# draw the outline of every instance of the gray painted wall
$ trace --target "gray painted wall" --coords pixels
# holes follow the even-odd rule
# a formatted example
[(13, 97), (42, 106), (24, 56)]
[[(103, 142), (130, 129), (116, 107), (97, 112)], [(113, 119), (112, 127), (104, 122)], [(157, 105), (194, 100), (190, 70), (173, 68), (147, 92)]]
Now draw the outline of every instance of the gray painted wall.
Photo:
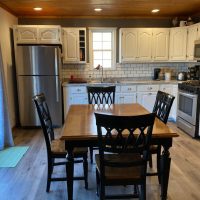
[(19, 18), (18, 23), (22, 25), (60, 25), (64, 27), (119, 27), (117, 28), (124, 27), (170, 27), (172, 26), (171, 21), (171, 19), (70, 19), (58, 18), (54, 19), (48, 18), (50, 19), (38, 18)]

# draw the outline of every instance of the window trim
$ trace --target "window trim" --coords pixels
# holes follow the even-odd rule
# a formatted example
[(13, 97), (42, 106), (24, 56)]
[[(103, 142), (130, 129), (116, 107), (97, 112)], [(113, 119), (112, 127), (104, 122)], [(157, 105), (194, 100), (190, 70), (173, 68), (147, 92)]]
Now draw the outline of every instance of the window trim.
[(93, 50), (92, 43), (93, 45), (92, 37), (92, 33), (96, 31), (96, 32), (100, 31), (104, 32), (102, 31), (110, 31), (112, 34), (112, 53), (111, 68), (104, 68), (104, 70), (115, 70), (116, 68), (116, 63), (117, 65), (116, 58), (116, 32), (117, 28), (115, 27), (92, 27), (88, 28), (89, 30), (89, 57), (90, 69), (92, 70), (94, 69), (93, 64)]

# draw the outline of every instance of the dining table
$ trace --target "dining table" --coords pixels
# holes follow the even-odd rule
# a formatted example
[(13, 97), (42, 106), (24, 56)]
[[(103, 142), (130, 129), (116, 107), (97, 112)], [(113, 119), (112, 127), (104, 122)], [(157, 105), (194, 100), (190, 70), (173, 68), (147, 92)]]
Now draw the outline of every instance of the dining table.
[[(143, 107), (143, 106), (137, 103), (130, 104), (124, 104), (102, 105), (93, 105), (89, 104), (83, 105), (71, 105), (65, 120), (63, 127), (61, 131), (61, 137), (60, 139), (65, 141), (65, 147), (68, 153), (67, 156), (67, 163), (66, 167), (67, 177), (67, 182), (68, 200), (73, 200), (73, 184), (74, 164), (73, 149), (76, 147), (88, 147), (93, 146), (93, 147), (98, 145), (98, 137), (97, 132), (96, 121), (94, 113), (97, 112), (113, 115), (124, 116), (131, 116), (147, 114), (150, 112)], [(161, 177), (161, 199), (166, 200), (167, 198), (168, 185), (170, 169), (171, 159), (169, 150), (172, 146), (172, 142), (174, 137), (178, 137), (178, 134), (166, 124), (157, 118), (156, 117), (154, 124), (152, 135), (152, 139), (151, 143), (154, 145), (161, 145), (162, 147), (160, 167), (161, 169), (160, 175)]]

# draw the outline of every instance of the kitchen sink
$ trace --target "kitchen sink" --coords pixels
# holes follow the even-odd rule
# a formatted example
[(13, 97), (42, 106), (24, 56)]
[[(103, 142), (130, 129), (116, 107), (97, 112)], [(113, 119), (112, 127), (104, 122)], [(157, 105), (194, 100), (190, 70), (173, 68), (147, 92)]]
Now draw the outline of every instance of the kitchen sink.
[(90, 84), (96, 84), (94, 85), (99, 84), (99, 85), (106, 84), (106, 85), (109, 84), (114, 84), (119, 83), (119, 81), (113, 80), (106, 80), (102, 82), (98, 80), (96, 81), (97, 80), (93, 80), (88, 82)]

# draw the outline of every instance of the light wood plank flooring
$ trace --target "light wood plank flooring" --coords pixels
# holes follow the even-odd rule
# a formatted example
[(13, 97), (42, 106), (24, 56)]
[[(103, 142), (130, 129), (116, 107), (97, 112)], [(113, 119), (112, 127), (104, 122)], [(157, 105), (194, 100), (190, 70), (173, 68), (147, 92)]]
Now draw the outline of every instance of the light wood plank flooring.
[[(46, 177), (47, 173), (46, 158), (46, 149), (41, 129), (16, 129), (14, 132), (14, 140), (16, 145), (26, 145), (30, 146), (28, 151), (18, 165), (14, 168), (0, 168), (0, 200), (39, 200), (52, 199), (56, 200), (67, 199), (66, 182), (53, 182), (51, 185), (50, 193), (45, 193), (46, 185)], [(174, 123), (168, 123), (172, 128), (176, 129), (180, 136), (180, 137), (174, 139), (173, 146), (170, 150), (172, 159), (170, 176), (168, 194), (168, 200), (200, 200), (200, 141), (192, 138), (178, 129), (176, 127)], [(85, 191), (83, 181), (76, 181), (74, 185), (74, 200), (97, 200), (96, 192), (95, 171), (95, 164), (89, 164), (89, 189)], [(147, 177), (147, 200), (156, 200), (160, 199), (160, 188), (156, 177)], [(75, 173), (78, 175), (82, 173), (82, 164), (76, 164)], [(62, 175), (65, 171), (64, 167), (60, 166), (56, 171), (55, 176)], [(118, 191), (130, 191), (132, 187), (117, 187)], [(108, 192), (116, 191), (112, 187), (108, 188)], [(59, 132), (59, 128), (55, 131)]]

